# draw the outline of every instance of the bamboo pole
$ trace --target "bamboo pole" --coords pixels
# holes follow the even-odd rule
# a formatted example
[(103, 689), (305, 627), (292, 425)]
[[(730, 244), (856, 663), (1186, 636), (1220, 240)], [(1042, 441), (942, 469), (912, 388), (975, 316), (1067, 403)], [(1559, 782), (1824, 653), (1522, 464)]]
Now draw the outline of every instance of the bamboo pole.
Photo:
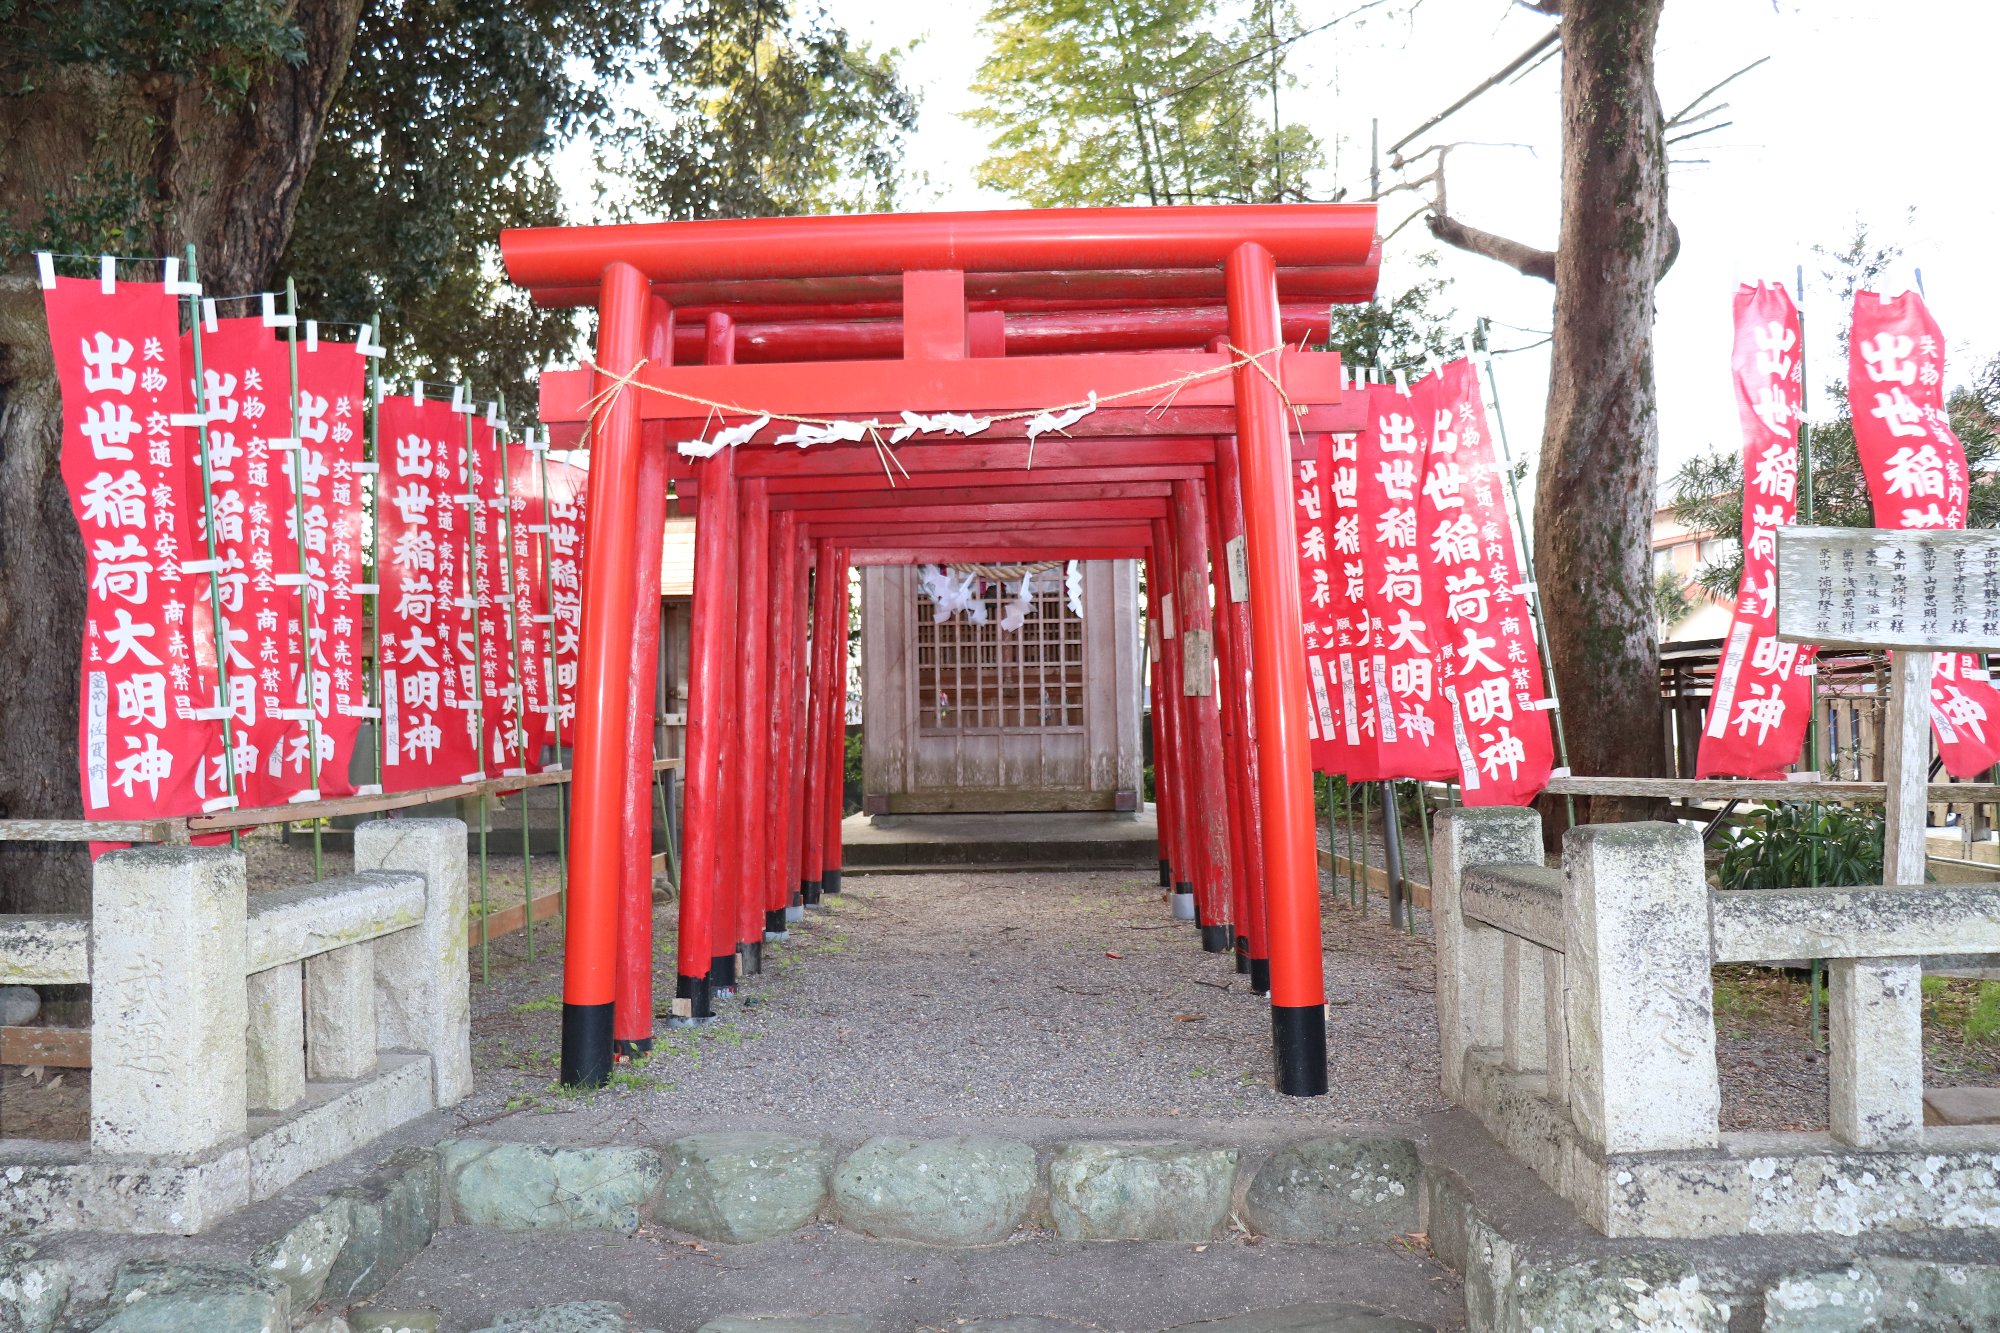
[[(307, 800), (320, 800), (320, 736), (316, 692), (313, 687), (314, 657), (313, 595), (304, 501), (307, 480), (308, 444), (300, 433), (297, 302), (295, 281), (286, 279), (286, 335), (289, 370), (289, 430), (294, 528), (302, 640), (302, 661), (299, 682), (301, 698), (294, 701), (305, 710), (311, 780)], [(323, 822), (315, 818), (311, 823), (315, 883), (323, 877)]]

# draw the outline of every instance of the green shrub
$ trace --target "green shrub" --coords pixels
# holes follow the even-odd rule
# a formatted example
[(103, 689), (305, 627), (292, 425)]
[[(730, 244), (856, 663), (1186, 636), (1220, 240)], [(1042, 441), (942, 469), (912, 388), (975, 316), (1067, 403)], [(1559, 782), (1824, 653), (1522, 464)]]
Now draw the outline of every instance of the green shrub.
[(1723, 889), (1766, 889), (1874, 884), (1882, 883), (1884, 816), (1878, 807), (1789, 804), (1772, 805), (1754, 813), (1746, 824), (1737, 829), (1722, 855), (1719, 871)]

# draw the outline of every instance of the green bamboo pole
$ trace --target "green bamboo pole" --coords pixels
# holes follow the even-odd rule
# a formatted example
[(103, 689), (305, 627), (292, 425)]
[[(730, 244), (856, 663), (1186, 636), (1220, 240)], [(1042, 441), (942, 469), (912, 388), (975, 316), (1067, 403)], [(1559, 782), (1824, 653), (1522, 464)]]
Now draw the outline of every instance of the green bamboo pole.
[[(527, 757), (527, 741), (525, 717), (526, 691), (521, 669), (518, 596), (519, 583), (514, 551), (514, 527), (507, 443), (509, 433), (503, 394), (497, 402), (498, 421), (494, 421), (499, 472), (494, 499), (502, 516), (500, 535), (502, 541), (504, 588), (513, 679), (510, 685), (517, 753), (525, 776)], [(528, 787), (520, 791), (524, 890), (524, 928), (528, 958), (533, 961), (536, 953), (533, 905), (534, 901)]]
[[(1795, 284), (1800, 331), (1797, 353), (1799, 360), (1801, 399), (1798, 429), (1798, 473), (1799, 481), (1798, 512), (1803, 525), (1810, 526), (1814, 521), (1814, 494), (1811, 437), (1807, 416), (1806, 328), (1804, 314), (1803, 267), (1801, 263), (1795, 269)], [(1816, 1050), (1822, 1047), (1821, 987), (1823, 960), (1814, 957), (1809, 964), (1809, 999), (1811, 1042)], [(1808, 677), (1809, 714), (1805, 743), (1806, 766), (1817, 774), (1819, 770), (1817, 673)], [(1818, 887), (1817, 852), (1816, 841), (1807, 838), (1808, 878), (1811, 886)], [(1820, 815), (1819, 802), (1809, 802), (1809, 820), (1816, 833)]]
[[(369, 596), (375, 717), (373, 723), (375, 785), (379, 793), (384, 783), (384, 751), (387, 704), (384, 698), (381, 653), (381, 584), (383, 576), (379, 526), (382, 498), (379, 441), (379, 409), (383, 392), (380, 352), (369, 356), (366, 411), (365, 455), (371, 478), (370, 530), (369, 547), (373, 591)], [(378, 310), (371, 325), (363, 328), (360, 339), (364, 344), (372, 337), (376, 348), (382, 348), (380, 314)]]
[[(216, 646), (217, 677), (224, 744), (224, 774), (226, 795), (230, 808), (236, 807), (238, 794), (233, 737), (234, 706), (229, 686), (229, 659), (231, 651), (221, 593), (221, 571), (213, 503), (208, 421), (209, 408), (202, 347), (202, 315), (194, 244), (186, 246), (186, 263), (191, 291), (188, 298), (196, 402), (195, 411), (202, 482), (202, 502), (209, 573), (210, 602)], [(241, 839), (238, 830), (230, 830), (230, 847), (240, 849)]]
[[(1368, 907), (1369, 891), (1368, 875), (1369, 863), (1369, 823), (1372, 801), (1372, 783), (1364, 783), (1361, 787), (1361, 799), (1359, 831), (1360, 837), (1359, 904), (1360, 909), (1365, 916)], [(1356, 905), (1352, 896), (1349, 905)]]
[[(468, 595), (465, 600), (471, 612), (474, 661), (472, 696), (474, 748), (479, 770), (483, 775), (485, 764), (485, 742), (483, 708), (483, 654), (481, 644), (481, 599), (478, 588), (478, 543), (475, 520), (482, 506), (473, 450), (473, 425), (469, 386), (455, 386), (455, 403), (462, 398), (465, 421), (462, 472), (466, 541), (466, 563), (463, 585)], [(489, 884), (487, 795), (483, 782), (478, 795), (479, 889), (481, 909), (480, 944), (482, 982), (490, 980)]]
[[(310, 799), (319, 800), (320, 772), (320, 735), (313, 679), (314, 661), (313, 609), (304, 499), (306, 480), (307, 444), (300, 434), (298, 355), (298, 320), (295, 281), (286, 279), (286, 331), (290, 379), (289, 402), (289, 436), (291, 440), (293, 509), (302, 637), (301, 701), (306, 715), (309, 760), (312, 774)], [(323, 877), (323, 821), (316, 818), (311, 822), (315, 882)]]
[[(547, 466), (548, 439), (545, 427), (537, 443), (529, 446), (536, 454), (541, 504), (541, 544), (544, 598), (543, 616), (547, 631), (545, 638), (548, 679), (547, 697), (557, 766), (566, 768), (562, 739), (561, 687), (556, 641), (553, 583), (549, 575), (553, 554)], [(566, 842), (567, 812), (567, 782), (554, 784), (558, 808), (556, 822), (558, 845), (558, 912), (566, 930), (567, 855)]]
[[(1428, 819), (1428, 801), (1424, 783), (1420, 781), (1416, 783), (1419, 817), (1426, 867), (1426, 881), (1435, 895), (1436, 883), (1431, 856), (1431, 837)], [(1413, 913), (1406, 911), (1406, 920), (1410, 934), (1415, 934)]]
[[(1528, 540), (1516, 476), (1489, 349), (1483, 358), (1488, 394), (1492, 402), (1495, 430), (1506, 480), (1524, 577), (1531, 590), (1527, 599), (1538, 642), (1546, 697), (1558, 700), (1557, 705), (1551, 712), (1558, 764), (1567, 770), (1569, 763), (1564, 725), (1541, 603), (1531, 544)], [(1574, 796), (1564, 797), (1569, 828), (1577, 825)]]

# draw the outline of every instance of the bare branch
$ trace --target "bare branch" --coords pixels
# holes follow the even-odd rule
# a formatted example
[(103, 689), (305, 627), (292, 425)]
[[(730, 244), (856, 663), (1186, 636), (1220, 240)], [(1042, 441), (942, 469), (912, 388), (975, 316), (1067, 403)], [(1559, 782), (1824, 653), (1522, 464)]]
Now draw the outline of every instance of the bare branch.
[(1767, 55), (1738, 70), (1703, 92), (1679, 112), (1665, 122), (1664, 128), (1671, 129), (1681, 124), (1688, 115), (1714, 94), (1743, 75), (1769, 61), (1771, 57)]
[(1433, 237), (1456, 248), (1496, 260), (1527, 276), (1535, 277), (1554, 283), (1556, 252), (1535, 248), (1462, 223), (1440, 212), (1433, 211), (1427, 219), (1427, 226)]
[(1392, 158), (1399, 150), (1461, 109), (1532, 61), (1560, 41), (1560, 29), (1552, 29), (1494, 75), (1483, 81), (1442, 111), (1431, 117), (1387, 149)]
[(1431, 206), (1427, 204), (1413, 211), (1386, 234), (1379, 238), (1379, 243), (1384, 246), (1413, 221), (1432, 212)]
[[(1156, 103), (1180, 98), (1219, 77), (1246, 64), (1261, 60), (1307, 37), (1323, 32), (1363, 13), (1390, 4), (1393, 0), (1366, 0), (1366, 2), (1334, 18), (1212, 68), (1187, 83), (1165, 91), (1152, 100)], [(1422, 0), (1413, 0), (1412, 9), (1421, 5)]]
[(1731, 127), (1734, 123), (1730, 121), (1724, 121), (1717, 124), (1694, 130), (1665, 139), (1665, 146), (1670, 146), (1723, 129)]

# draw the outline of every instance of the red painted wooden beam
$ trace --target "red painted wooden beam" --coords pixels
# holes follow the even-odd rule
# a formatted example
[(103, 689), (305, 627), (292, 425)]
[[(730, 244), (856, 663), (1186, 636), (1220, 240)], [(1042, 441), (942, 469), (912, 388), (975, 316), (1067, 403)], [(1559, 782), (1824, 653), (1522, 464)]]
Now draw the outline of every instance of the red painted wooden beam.
[(504, 230), (499, 241), (510, 280), (528, 288), (578, 286), (596, 280), (610, 262), (630, 263), (652, 281), (899, 273), (913, 269), (962, 269), (968, 271), (1041, 271), (1081, 268), (1200, 268), (1220, 265), (1237, 244), (1256, 243), (1285, 265), (1364, 264), (1375, 246), (1376, 208), (1371, 204), (1262, 204), (1226, 206), (1136, 207), (730, 219)]
[(1001, 504), (916, 505), (905, 511), (885, 511), (854, 507), (832, 507), (794, 510), (802, 520), (823, 524), (843, 522), (886, 523), (902, 518), (967, 525), (987, 523), (1005, 524), (1036, 520), (1108, 521), (1139, 520), (1167, 513), (1167, 501), (1163, 500), (1068, 501)]
[(772, 502), (775, 508), (805, 511), (833, 507), (845, 509), (919, 509), (935, 505), (958, 504), (1019, 504), (1077, 500), (1104, 501), (1138, 499), (1163, 499), (1171, 493), (1170, 481), (1127, 481), (1081, 482), (1066, 480), (1059, 484), (1006, 485), (885, 489), (879, 492), (845, 493), (832, 497), (810, 492), (792, 493)]
[[(1212, 303), (1225, 293), (1221, 270), (1211, 266), (1185, 269), (1054, 270), (967, 274), (969, 310), (1023, 312), (1154, 307)], [(722, 279), (656, 284), (654, 290), (692, 319), (719, 310), (739, 319), (768, 321), (819, 318), (837, 309), (847, 318), (888, 317), (901, 311), (901, 274), (897, 273), (826, 277)], [(1279, 270), (1278, 287), (1287, 302), (1355, 303), (1373, 299), (1378, 280), (1382, 248), (1378, 243), (1362, 263), (1319, 266), (1288, 266)], [(537, 305), (561, 307), (595, 304), (595, 287), (539, 287), (533, 294)]]
[[(846, 474), (802, 476), (772, 476), (769, 481), (776, 509), (790, 506), (776, 503), (776, 497), (816, 494), (891, 493), (890, 478), (879, 467), (872, 473), (857, 471)], [(1203, 473), (1198, 465), (1157, 466), (1073, 468), (1061, 470), (1059, 479), (1045, 483), (1057, 492), (1071, 486), (1105, 483), (1170, 483), (1175, 480), (1198, 479)], [(989, 488), (1027, 482), (1034, 474), (1014, 476), (973, 471), (924, 472), (913, 468), (907, 477), (899, 470), (895, 471), (893, 492), (926, 491), (976, 486)], [(675, 482), (675, 493), (684, 499), (699, 496), (699, 482), (691, 478)]]
[[(1162, 466), (1205, 466), (1214, 460), (1213, 438), (1140, 435), (1084, 440), (1045, 436), (1035, 442), (1032, 470), (1027, 467), (1029, 446), (1025, 440), (1000, 440), (981, 437), (934, 443), (911, 442), (891, 447), (899, 486), (904, 473), (990, 471), (1022, 473), (1021, 480), (1066, 469), (1103, 469)], [(743, 477), (802, 478), (837, 475), (883, 475), (884, 459), (873, 447), (817, 446), (807, 449), (747, 446), (737, 450), (737, 472)], [(696, 462), (674, 453), (669, 464), (676, 479), (695, 475)]]
[(1035, 563), (1058, 560), (1132, 559), (1143, 558), (1147, 549), (1140, 545), (1109, 545), (1105, 546), (1058, 544), (1045, 547), (1029, 548), (1008, 546), (988, 547), (938, 547), (922, 545), (871, 547), (856, 547), (852, 553), (851, 563), (857, 566), (897, 566), (942, 563)]

